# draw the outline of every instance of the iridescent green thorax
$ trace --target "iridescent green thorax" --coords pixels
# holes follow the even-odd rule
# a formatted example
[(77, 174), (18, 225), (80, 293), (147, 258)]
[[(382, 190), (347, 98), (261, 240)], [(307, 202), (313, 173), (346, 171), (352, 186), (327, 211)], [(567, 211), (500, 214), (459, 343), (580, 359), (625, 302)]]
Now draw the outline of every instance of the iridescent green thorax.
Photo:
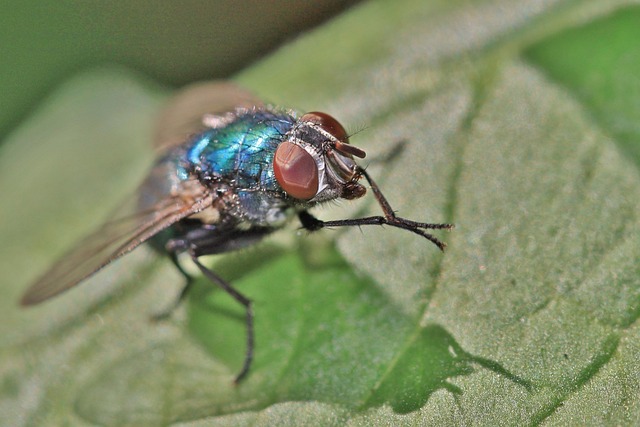
[(222, 127), (208, 130), (198, 135), (188, 143), (185, 158), (187, 164), (203, 178), (231, 183), (237, 190), (261, 188), (267, 190), (276, 190), (280, 188), (275, 180), (272, 164), (275, 150), (282, 141), (285, 135), (295, 123), (295, 119), (288, 114), (262, 110), (253, 110), (237, 116), (234, 120)]

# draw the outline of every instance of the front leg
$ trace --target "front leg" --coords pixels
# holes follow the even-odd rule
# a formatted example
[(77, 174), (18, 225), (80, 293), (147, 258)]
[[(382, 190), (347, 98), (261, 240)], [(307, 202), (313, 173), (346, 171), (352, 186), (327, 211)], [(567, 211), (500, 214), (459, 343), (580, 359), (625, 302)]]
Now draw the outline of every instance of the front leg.
[(302, 211), (298, 215), (303, 227), (310, 231), (315, 231), (322, 228), (348, 226), (375, 225), (388, 225), (415, 233), (427, 239), (433, 243), (443, 252), (447, 245), (431, 234), (423, 231), (427, 229), (443, 229), (450, 230), (455, 226), (451, 224), (423, 223), (414, 221), (397, 216), (375, 182), (363, 168), (358, 171), (366, 178), (370, 185), (375, 197), (383, 212), (384, 216), (374, 216), (352, 219), (328, 221), (323, 221), (316, 218), (306, 211)]
[(303, 228), (310, 232), (316, 231), (321, 229), (325, 227), (324, 221), (318, 219), (305, 210), (298, 213), (298, 216)]

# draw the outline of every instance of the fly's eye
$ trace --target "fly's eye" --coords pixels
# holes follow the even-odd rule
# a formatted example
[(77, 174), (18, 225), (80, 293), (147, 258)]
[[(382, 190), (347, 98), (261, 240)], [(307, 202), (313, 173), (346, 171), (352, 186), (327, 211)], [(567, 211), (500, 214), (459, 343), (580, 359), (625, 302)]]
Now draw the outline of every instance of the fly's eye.
[(348, 136), (343, 126), (334, 118), (326, 113), (318, 112), (311, 112), (303, 115), (300, 119), (300, 121), (313, 123), (319, 126), (338, 140), (345, 143), (348, 143)]
[(319, 182), (317, 165), (312, 155), (300, 147), (292, 143), (285, 141), (280, 144), (275, 153), (273, 164), (276, 179), (285, 192), (297, 199), (304, 200), (308, 200), (314, 197), (317, 193)]
[(343, 126), (334, 118), (326, 113), (318, 112), (311, 112), (303, 115), (300, 119), (301, 122), (313, 123), (337, 139), (334, 148), (338, 151), (347, 156), (355, 156), (363, 159), (366, 155), (364, 151), (356, 147), (349, 145), (349, 138)]

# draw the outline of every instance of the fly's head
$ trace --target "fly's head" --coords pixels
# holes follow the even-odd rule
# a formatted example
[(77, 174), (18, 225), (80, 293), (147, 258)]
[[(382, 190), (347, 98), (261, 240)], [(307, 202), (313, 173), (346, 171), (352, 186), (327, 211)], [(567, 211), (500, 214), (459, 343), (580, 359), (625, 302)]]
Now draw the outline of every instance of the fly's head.
[(355, 162), (353, 157), (365, 158), (366, 153), (362, 150), (349, 144), (347, 133), (341, 124), (327, 113), (311, 112), (303, 115), (287, 134), (285, 139), (277, 148), (273, 162), (274, 174), (279, 184), (288, 195), (301, 203), (309, 205), (340, 198), (347, 199), (355, 199), (363, 196), (367, 189), (358, 182), (362, 175), (360, 168)]

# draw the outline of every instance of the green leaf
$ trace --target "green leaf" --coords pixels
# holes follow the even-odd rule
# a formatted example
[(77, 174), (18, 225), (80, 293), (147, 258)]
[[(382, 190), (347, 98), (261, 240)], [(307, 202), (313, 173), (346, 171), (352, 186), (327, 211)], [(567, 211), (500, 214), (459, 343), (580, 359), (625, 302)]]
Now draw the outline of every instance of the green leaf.
[[(254, 301), (256, 321), (256, 359), (246, 382), (231, 385), (245, 352), (244, 310), (200, 277), (188, 303), (168, 323), (149, 323), (149, 315), (169, 305), (181, 286), (181, 278), (167, 262), (142, 247), (72, 291), (40, 307), (21, 312), (15, 304), (21, 292), (67, 246), (106, 217), (119, 200), (134, 191), (153, 157), (149, 144), (155, 115), (166, 94), (124, 70), (104, 70), (80, 75), (61, 88), (3, 145), (0, 166), (2, 241), (1, 253), (0, 418), (10, 425), (334, 425), (411, 424), (428, 425), (637, 424), (640, 418), (637, 321), (640, 310), (640, 278), (636, 260), (640, 257), (640, 180), (636, 156), (627, 159), (636, 134), (626, 131), (639, 111), (633, 90), (606, 91), (624, 75), (623, 88), (637, 88), (636, 62), (597, 60), (634, 45), (636, 31), (627, 16), (638, 16), (638, 7), (574, 1), (550, 6), (536, 2), (430, 3), (407, 0), (402, 3), (377, 1), (363, 4), (242, 73), (236, 80), (277, 105), (327, 111), (346, 123), (354, 144), (365, 149), (372, 160), (368, 169), (400, 215), (417, 220), (456, 223), (453, 232), (439, 234), (449, 245), (444, 255), (423, 238), (396, 229), (374, 227), (297, 234), (294, 225), (252, 249), (211, 259), (212, 268)], [(370, 195), (365, 199), (316, 210), (322, 219), (370, 215), (380, 211)], [(620, 105), (623, 127), (618, 127), (609, 105)]]
[(613, 136), (623, 151), (640, 164), (640, 108), (637, 103), (640, 98), (640, 50), (635, 42), (640, 38), (640, 10), (637, 6), (620, 9), (606, 18), (593, 21), (553, 36), (524, 51), (528, 58), (542, 67), (553, 79), (557, 80), (577, 97), (584, 105), (598, 125)]

